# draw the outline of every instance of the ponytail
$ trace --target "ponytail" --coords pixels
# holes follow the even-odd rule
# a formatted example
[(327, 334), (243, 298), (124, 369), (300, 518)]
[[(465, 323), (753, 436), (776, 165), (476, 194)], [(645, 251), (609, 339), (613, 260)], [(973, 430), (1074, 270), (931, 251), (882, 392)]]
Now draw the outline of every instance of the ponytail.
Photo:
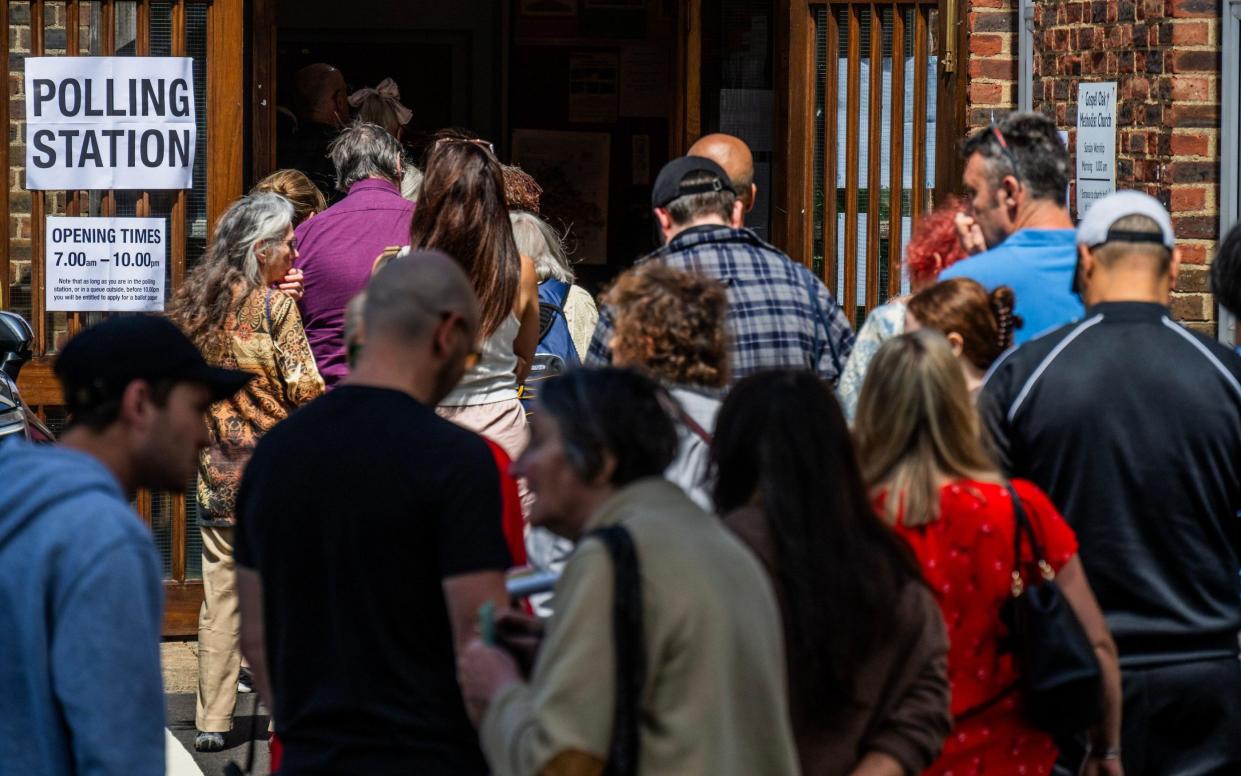
[(1015, 315), (1015, 294), (1009, 286), (998, 286), (989, 295), (989, 304), (997, 326), (997, 346), (1001, 353), (1012, 347), (1016, 329), (1021, 327), (1023, 322), (1020, 317)]

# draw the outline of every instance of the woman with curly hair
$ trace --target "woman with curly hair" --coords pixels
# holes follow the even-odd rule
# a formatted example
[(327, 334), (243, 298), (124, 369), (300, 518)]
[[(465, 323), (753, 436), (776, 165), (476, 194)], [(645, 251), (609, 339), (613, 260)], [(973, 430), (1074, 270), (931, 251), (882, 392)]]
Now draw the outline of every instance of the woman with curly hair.
[(712, 431), (720, 405), (720, 397), (728, 381), (727, 345), (724, 324), (728, 301), (722, 284), (710, 278), (673, 269), (655, 261), (637, 266), (621, 275), (602, 299), (613, 315), (614, 335), (610, 343), (614, 365), (638, 368), (663, 384), (671, 397), (670, 408), (678, 430), (678, 453), (664, 476), (682, 487), (701, 507), (711, 512), (711, 499), (705, 483)]
[(237, 200), (219, 219), (209, 246), (172, 301), (170, 315), (213, 366), (251, 372), (253, 379), (231, 398), (213, 404), (206, 419), (212, 443), (201, 453), (197, 493), (200, 515), (204, 599), (199, 616), (199, 676), (195, 747), (198, 751), (220, 751), (224, 745), (224, 734), (231, 729), (241, 664), (233, 558), (233, 531), (236, 497), (242, 473), (261, 436), (297, 408), (325, 391), (293, 298), (271, 287), (285, 277), (298, 254), (292, 225), (294, 206), (282, 196), (261, 192)]
[[(909, 276), (911, 291), (915, 293), (936, 283), (940, 272), (968, 255), (961, 244), (955, 219), (964, 208), (956, 198), (949, 197), (937, 209), (920, 220), (905, 250), (905, 266)], [(858, 332), (855, 343), (837, 386), (836, 393), (848, 422), (853, 423), (862, 383), (871, 360), (882, 342), (905, 331), (905, 309), (910, 296), (905, 294), (871, 310)]]

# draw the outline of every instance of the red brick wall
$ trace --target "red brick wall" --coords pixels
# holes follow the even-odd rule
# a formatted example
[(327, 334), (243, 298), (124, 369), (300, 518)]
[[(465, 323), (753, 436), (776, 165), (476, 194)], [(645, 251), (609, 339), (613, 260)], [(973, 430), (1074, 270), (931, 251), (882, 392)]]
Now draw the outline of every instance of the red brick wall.
[[(1177, 318), (1202, 331), (1214, 332), (1215, 309), (1207, 289), (1207, 267), (1218, 235), (1220, 0), (1044, 0), (1035, 5), (1033, 108), (1055, 117), (1060, 128), (1070, 130), (1070, 153), (1075, 147), (1077, 84), (1081, 81), (1115, 81), (1118, 85), (1117, 187), (1139, 189), (1157, 197), (1170, 209), (1185, 262), (1172, 308)], [(1014, 108), (1016, 101), (1017, 12), (1010, 0), (974, 0), (969, 16), (970, 124), (984, 125), (993, 110)]]

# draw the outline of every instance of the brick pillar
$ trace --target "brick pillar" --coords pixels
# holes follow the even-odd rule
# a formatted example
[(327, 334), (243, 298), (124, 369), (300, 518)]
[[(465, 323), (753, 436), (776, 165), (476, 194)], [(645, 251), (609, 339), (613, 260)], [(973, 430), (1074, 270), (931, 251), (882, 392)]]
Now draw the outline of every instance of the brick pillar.
[(972, 0), (966, 19), (968, 27), (968, 65), (969, 85), (967, 119), (970, 129), (986, 126), (993, 116), (998, 120), (1015, 108), (1017, 98), (1016, 83), (1018, 75), (1017, 49), (1018, 7), (1015, 0)]

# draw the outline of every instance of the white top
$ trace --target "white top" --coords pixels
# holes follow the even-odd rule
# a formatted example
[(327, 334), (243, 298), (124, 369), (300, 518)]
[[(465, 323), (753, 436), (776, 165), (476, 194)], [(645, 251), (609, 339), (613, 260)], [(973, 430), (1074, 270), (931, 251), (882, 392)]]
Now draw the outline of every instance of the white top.
[[(678, 453), (665, 472), (665, 478), (681, 487), (692, 500), (710, 514), (715, 514), (706, 479), (709, 466), (709, 444), (678, 418), (673, 418), (678, 434)], [(683, 387), (670, 387), (669, 392), (691, 418), (709, 434), (713, 434), (717, 415), (721, 405), (720, 400), (699, 390)]]
[(520, 328), (520, 322), (515, 314), (510, 313), (496, 331), (482, 343), (479, 363), (465, 374), (457, 386), (439, 405), (453, 407), (482, 405), (517, 399), (518, 391), (516, 374), (517, 360), (513, 345)]

